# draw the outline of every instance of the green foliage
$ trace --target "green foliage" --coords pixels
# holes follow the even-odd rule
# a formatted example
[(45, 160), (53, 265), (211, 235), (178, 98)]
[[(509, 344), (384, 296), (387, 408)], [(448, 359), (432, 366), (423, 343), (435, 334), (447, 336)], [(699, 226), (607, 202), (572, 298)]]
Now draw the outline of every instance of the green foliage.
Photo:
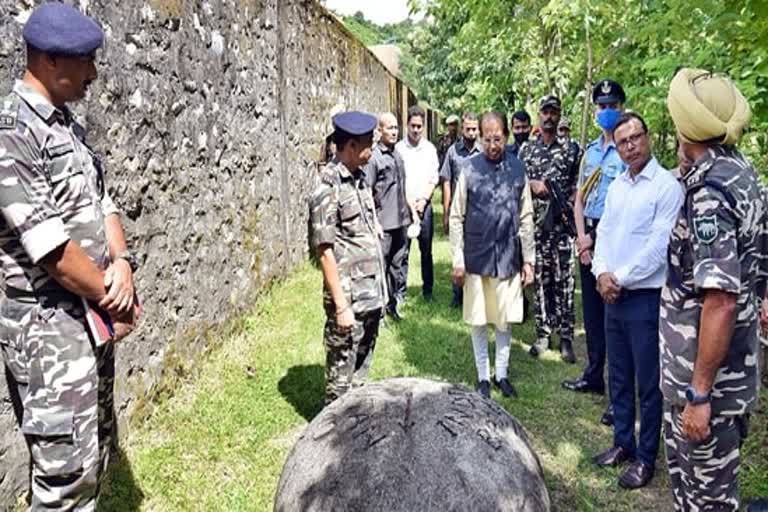
[(418, 64), (413, 54), (412, 38), (420, 25), (409, 18), (397, 23), (380, 25), (366, 19), (361, 11), (351, 16), (345, 16), (341, 18), (346, 28), (367, 46), (386, 44), (394, 44), (401, 50), (400, 67), (401, 78), (410, 85), (419, 83), (419, 73)]
[(768, 1), (725, 2), (718, 0), (630, 0), (620, 3), (601, 0), (434, 0), (425, 4), (412, 0), (411, 8), (423, 10), (427, 19), (414, 38), (415, 59), (420, 69), (417, 91), (431, 104), (445, 111), (524, 108), (535, 113), (537, 97), (551, 92), (560, 95), (577, 134), (581, 131), (579, 120), (584, 116), (585, 137), (591, 138), (598, 133), (591, 119), (591, 105), (584, 103), (589, 72), (588, 47), (592, 50), (592, 83), (605, 76), (621, 81), (628, 95), (627, 107), (643, 114), (656, 135), (657, 150), (668, 165), (674, 165), (674, 130), (665, 105), (668, 85), (677, 66), (695, 66), (730, 75), (748, 99), (753, 110), (751, 128), (741, 145), (759, 169), (765, 171), (768, 145), (768, 49), (764, 43), (768, 34)]

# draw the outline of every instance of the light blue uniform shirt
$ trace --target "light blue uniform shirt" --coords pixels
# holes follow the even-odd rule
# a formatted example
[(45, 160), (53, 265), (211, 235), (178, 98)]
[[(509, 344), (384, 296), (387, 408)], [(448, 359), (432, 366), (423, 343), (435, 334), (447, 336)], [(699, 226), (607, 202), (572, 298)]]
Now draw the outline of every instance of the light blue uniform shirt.
[(665, 284), (667, 265), (667, 250), (671, 231), (674, 226), (683, 202), (682, 187), (672, 173), (661, 167), (654, 157), (633, 180), (628, 169), (609, 185), (602, 218), (597, 228), (597, 235), (592, 270), (596, 277), (605, 272), (613, 272), (620, 286), (627, 289), (660, 288)]
[(579, 182), (580, 186), (599, 167), (601, 171), (601, 178), (585, 199), (584, 216), (593, 219), (600, 219), (603, 213), (608, 187), (619, 174), (624, 171), (625, 167), (612, 140), (603, 151), (603, 137), (602, 135), (587, 145), (583, 156)]

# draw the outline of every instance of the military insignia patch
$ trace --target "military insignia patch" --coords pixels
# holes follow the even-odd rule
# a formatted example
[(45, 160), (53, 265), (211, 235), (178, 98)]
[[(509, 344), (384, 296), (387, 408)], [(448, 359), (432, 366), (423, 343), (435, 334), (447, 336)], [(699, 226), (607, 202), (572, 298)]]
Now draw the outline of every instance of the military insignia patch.
[(16, 117), (12, 115), (4, 114), (0, 114), (0, 129), (13, 129), (16, 125)]
[(694, 219), (694, 230), (698, 239), (701, 243), (708, 244), (712, 243), (717, 237), (719, 230), (716, 215), (711, 215), (709, 216), (699, 216)]

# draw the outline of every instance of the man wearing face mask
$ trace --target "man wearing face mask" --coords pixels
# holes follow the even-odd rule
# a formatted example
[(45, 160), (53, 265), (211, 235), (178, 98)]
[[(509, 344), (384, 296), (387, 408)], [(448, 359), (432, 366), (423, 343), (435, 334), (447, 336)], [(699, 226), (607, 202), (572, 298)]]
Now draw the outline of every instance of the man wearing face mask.
[[(466, 159), (482, 151), (481, 145), (476, 141), (479, 127), (476, 114), (472, 112), (465, 112), (462, 117), (462, 136), (448, 151), (440, 171), (440, 178), (442, 182), (442, 201), (444, 214), (443, 219), (443, 229), (445, 234), (449, 234), (449, 217), (450, 207), (461, 167)], [(451, 307), (456, 308), (460, 307), (462, 303), (462, 288), (454, 283)]]
[(450, 215), (450, 238), (453, 266), (452, 275), (454, 282), (464, 288), (463, 317), (465, 322), (471, 326), (471, 335), (478, 378), (476, 390), (484, 397), (490, 397), (490, 372), (487, 329), (490, 323), (495, 327), (496, 360), (494, 381), (504, 396), (516, 396), (517, 392), (508, 379), (508, 370), (510, 347), (510, 323), (520, 323), (523, 318), (523, 287), (532, 283), (535, 254), (532, 202), (523, 164), (505, 148), (509, 134), (505, 117), (497, 112), (485, 112), (480, 122), (483, 151), (465, 160), (457, 184)]
[(574, 279), (572, 263), (573, 255), (573, 241), (562, 219), (556, 219), (552, 222), (545, 222), (551, 215), (552, 192), (547, 184), (558, 188), (562, 196), (570, 198), (574, 191), (578, 170), (578, 153), (568, 139), (557, 136), (557, 129), (562, 105), (558, 97), (549, 94), (539, 100), (539, 117), (541, 132), (535, 139), (523, 143), (518, 156), (525, 165), (534, 204), (536, 252), (535, 282), (536, 340), (530, 349), (530, 354), (535, 357), (548, 348), (552, 329), (558, 329), (561, 356), (564, 361), (574, 364), (575, 358), (572, 347), (575, 320), (573, 306)]
[(327, 316), (324, 332), (324, 342), (326, 351), (325, 384), (325, 404), (331, 402), (365, 379), (370, 364), (378, 333), (382, 307), (388, 302), (378, 235), (380, 231), (374, 203), (363, 169), (370, 158), (373, 135), (377, 122), (374, 116), (360, 112), (345, 112), (334, 116), (334, 141), (337, 147), (336, 157), (321, 171), (319, 182), (310, 200), (313, 244), (317, 252), (324, 279), (323, 305)]
[(514, 112), (511, 119), (512, 125), (512, 134), (514, 142), (508, 146), (509, 151), (514, 155), (517, 156), (519, 150), (523, 143), (527, 141), (530, 137), (531, 131), (531, 116), (524, 110)]
[[(622, 86), (611, 79), (602, 79), (594, 85), (592, 97), (595, 108), (595, 119), (602, 131), (601, 135), (585, 147), (574, 205), (574, 218), (577, 231), (576, 248), (578, 252), (582, 291), (582, 305), (587, 347), (587, 364), (580, 378), (561, 382), (564, 388), (578, 392), (587, 392), (601, 395), (605, 393), (604, 371), (606, 356), (604, 317), (604, 303), (597, 289), (591, 266), (597, 227), (603, 212), (608, 187), (625, 168), (613, 141), (613, 130), (622, 112), (626, 97)], [(610, 403), (600, 420), (609, 426), (614, 422)]]

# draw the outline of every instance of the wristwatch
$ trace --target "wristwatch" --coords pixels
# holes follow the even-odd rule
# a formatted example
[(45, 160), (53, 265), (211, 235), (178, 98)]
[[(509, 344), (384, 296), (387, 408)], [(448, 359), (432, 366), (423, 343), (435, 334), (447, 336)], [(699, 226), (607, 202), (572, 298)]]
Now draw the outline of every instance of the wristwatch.
[(132, 272), (136, 272), (138, 268), (138, 261), (134, 255), (130, 251), (126, 250), (121, 252), (116, 255), (115, 260), (119, 259), (123, 259), (128, 263), (130, 267)]
[(698, 394), (694, 387), (689, 385), (686, 389), (685, 394), (687, 401), (692, 404), (695, 405), (711, 402), (711, 390), (704, 394)]

